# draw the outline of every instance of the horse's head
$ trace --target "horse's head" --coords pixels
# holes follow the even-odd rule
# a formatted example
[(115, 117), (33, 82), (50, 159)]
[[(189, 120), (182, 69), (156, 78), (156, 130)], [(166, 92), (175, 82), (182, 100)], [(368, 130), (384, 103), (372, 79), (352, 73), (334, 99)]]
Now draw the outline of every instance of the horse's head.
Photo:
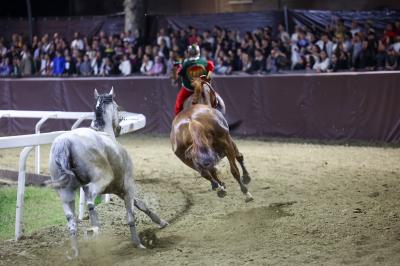
[(91, 127), (97, 130), (101, 131), (105, 131), (105, 129), (111, 127), (113, 131), (115, 136), (118, 136), (120, 131), (118, 111), (118, 106), (114, 99), (115, 95), (113, 87), (112, 87), (109, 93), (99, 94), (95, 88), (94, 95), (96, 100), (95, 111), (95, 118), (92, 122)]
[(205, 76), (201, 76), (198, 78), (194, 78), (191, 83), (191, 84), (194, 88), (194, 92), (192, 100), (192, 104), (204, 104), (216, 109), (225, 114), (225, 105), (222, 99), (219, 95), (212, 87), (210, 83), (206, 80)]

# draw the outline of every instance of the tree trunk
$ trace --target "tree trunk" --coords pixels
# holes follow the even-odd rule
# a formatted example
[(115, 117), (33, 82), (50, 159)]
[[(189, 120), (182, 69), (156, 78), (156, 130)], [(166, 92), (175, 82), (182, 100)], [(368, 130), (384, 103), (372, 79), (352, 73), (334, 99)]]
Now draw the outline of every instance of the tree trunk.
[(125, 32), (129, 31), (134, 32), (143, 28), (144, 24), (144, 20), (145, 12), (144, 7), (143, 0), (124, 0), (125, 23)]

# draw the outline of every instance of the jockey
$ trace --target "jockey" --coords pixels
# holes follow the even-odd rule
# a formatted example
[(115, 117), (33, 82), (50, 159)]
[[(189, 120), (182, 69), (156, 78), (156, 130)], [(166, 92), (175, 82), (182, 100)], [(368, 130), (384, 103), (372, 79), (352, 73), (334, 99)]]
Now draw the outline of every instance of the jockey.
[(189, 58), (185, 60), (182, 65), (179, 64), (176, 71), (177, 77), (181, 79), (182, 83), (182, 86), (177, 96), (175, 106), (175, 115), (182, 111), (185, 100), (193, 94), (194, 90), (191, 84), (192, 79), (198, 77), (205, 75), (208, 82), (211, 78), (211, 74), (214, 69), (214, 63), (210, 60), (205, 60), (200, 58), (200, 49), (197, 44), (193, 44), (188, 47), (188, 54)]

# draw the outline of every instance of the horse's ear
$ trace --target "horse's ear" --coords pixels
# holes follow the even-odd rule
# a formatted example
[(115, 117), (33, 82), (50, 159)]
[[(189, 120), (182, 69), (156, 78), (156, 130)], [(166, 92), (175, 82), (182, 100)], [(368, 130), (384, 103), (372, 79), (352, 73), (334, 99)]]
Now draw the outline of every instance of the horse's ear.
[(99, 95), (99, 94), (96, 88), (94, 90), (94, 97), (97, 99)]
[(113, 96), (111, 97), (115, 97), (115, 96), (113, 85), (109, 93), (109, 94)]

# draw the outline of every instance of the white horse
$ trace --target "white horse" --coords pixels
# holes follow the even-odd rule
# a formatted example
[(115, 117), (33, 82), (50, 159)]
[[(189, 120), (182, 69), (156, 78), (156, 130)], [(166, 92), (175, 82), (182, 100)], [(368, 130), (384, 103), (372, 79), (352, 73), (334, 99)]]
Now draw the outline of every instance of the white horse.
[(95, 109), (95, 118), (91, 124), (91, 128), (79, 128), (60, 135), (54, 141), (51, 148), (49, 165), (51, 177), (49, 184), (57, 190), (60, 196), (69, 227), (72, 250), (74, 251), (73, 258), (78, 256), (77, 231), (77, 223), (75, 213), (75, 191), (82, 186), (84, 190), (88, 208), (90, 221), (93, 228), (93, 232), (97, 233), (100, 225), (98, 217), (94, 207), (94, 201), (97, 195), (108, 193), (115, 194), (124, 200), (133, 243), (137, 248), (144, 248), (138, 236), (134, 221), (134, 206), (144, 212), (156, 223), (162, 228), (169, 224), (148, 208), (144, 202), (135, 197), (132, 162), (127, 152), (120, 144), (115, 141), (114, 132), (118, 132), (119, 123), (118, 114), (118, 106), (114, 100), (114, 93), (112, 88), (109, 94), (99, 95), (95, 89), (96, 104)]

